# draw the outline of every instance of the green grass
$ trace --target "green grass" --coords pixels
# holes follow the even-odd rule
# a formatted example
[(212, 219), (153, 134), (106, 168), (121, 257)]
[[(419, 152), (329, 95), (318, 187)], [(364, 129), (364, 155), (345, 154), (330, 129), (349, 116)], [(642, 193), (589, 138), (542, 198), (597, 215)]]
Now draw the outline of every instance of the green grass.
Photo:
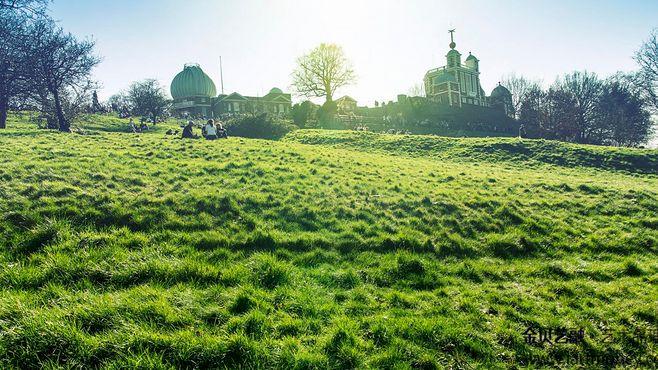
[[(166, 137), (163, 131), (178, 124), (173, 120), (146, 134), (120, 133), (124, 120), (94, 116), (82, 125), (84, 135), (39, 131), (13, 115), (6, 131), (0, 132), (0, 367), (5, 368), (374, 368), (454, 368), (569, 367), (577, 357), (592, 367), (595, 360), (648, 369), (657, 363), (656, 341), (640, 341), (631, 334), (656, 328), (658, 321), (658, 186), (657, 151), (591, 147), (506, 138), (472, 139), (391, 136), (349, 132), (297, 131), (278, 141), (234, 138), (212, 142)], [(523, 331), (529, 326), (585, 328), (585, 343), (539, 347), (524, 343)], [(612, 343), (602, 343), (605, 326), (615, 333)]]
[(658, 152), (654, 149), (633, 149), (575, 144), (546, 140), (536, 140), (512, 138), (463, 138), (459, 139), (433, 136), (407, 135), (400, 136), (351, 131), (335, 131), (330, 133), (311, 130), (300, 130), (289, 135), (287, 140), (301, 143), (317, 145), (330, 145), (336, 147), (372, 152), (403, 155), (415, 157), (431, 157), (435, 159), (483, 162), (514, 162), (528, 168), (543, 164), (550, 164), (563, 167), (581, 167), (624, 171), (634, 173), (658, 174)]

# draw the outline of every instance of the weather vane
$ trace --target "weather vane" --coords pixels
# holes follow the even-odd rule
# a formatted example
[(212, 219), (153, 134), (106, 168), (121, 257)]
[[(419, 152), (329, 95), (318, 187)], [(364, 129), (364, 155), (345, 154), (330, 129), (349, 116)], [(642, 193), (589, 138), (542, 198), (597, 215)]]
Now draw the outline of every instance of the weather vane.
[(450, 36), (451, 34), (451, 39), (450, 48), (453, 49), (456, 47), (456, 43), (454, 41), (454, 34), (456, 30), (457, 29), (451, 29), (450, 31), (449, 29)]

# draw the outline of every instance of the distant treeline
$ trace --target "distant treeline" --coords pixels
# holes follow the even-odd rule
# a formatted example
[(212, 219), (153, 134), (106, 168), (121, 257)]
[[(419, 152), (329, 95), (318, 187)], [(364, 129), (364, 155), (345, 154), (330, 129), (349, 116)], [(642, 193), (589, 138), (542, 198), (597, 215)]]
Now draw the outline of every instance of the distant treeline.
[(341, 112), (336, 109), (334, 114), (327, 114), (327, 104), (320, 106), (315, 105), (309, 101), (294, 105), (291, 111), (292, 118), (297, 126), (308, 128), (351, 129), (362, 127), (375, 131), (399, 130), (416, 134), (445, 134), (449, 132), (484, 132), (497, 136), (507, 136), (518, 133), (518, 123), (513, 119), (505, 115), (504, 110), (472, 105), (464, 105), (460, 107), (454, 107), (447, 104), (436, 103), (424, 97), (408, 97), (400, 94), (398, 101), (378, 104), (374, 107), (358, 107), (352, 112)]
[(601, 80), (594, 73), (574, 72), (559, 79), (547, 89), (543, 89), (538, 84), (525, 81), (521, 78), (517, 78), (516, 85), (525, 87), (516, 91), (518, 108), (517, 117), (520, 124), (521, 135), (532, 138), (545, 138), (578, 143), (621, 146), (636, 146), (646, 143), (652, 135), (651, 100), (643, 92), (642, 87), (637, 75), (618, 74), (605, 80)]

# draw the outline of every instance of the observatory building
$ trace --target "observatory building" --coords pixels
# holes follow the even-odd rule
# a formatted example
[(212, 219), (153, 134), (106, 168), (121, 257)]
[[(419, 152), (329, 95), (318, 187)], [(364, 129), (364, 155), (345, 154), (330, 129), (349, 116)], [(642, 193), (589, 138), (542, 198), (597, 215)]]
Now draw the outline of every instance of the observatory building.
[(507, 116), (513, 117), (514, 113), (513, 109), (512, 96), (509, 90), (500, 84), (493, 90), (490, 96), (486, 95), (480, 83), (480, 67), (478, 58), (471, 53), (462, 64), (462, 55), (456, 48), (456, 44), (454, 40), (454, 30), (450, 30), (451, 38), (450, 49), (446, 56), (446, 65), (441, 67), (430, 70), (425, 74), (424, 83), (427, 98), (438, 103), (446, 104), (455, 107), (473, 106), (490, 107), (503, 109)]
[(287, 114), (291, 108), (291, 94), (285, 93), (279, 88), (273, 88), (263, 97), (244, 96), (236, 92), (229, 94), (217, 94), (216, 86), (210, 77), (202, 70), (198, 64), (186, 64), (181, 72), (176, 75), (171, 84), (170, 90), (173, 100), (173, 110), (176, 115), (203, 118), (217, 117), (228, 114), (233, 115), (248, 113), (254, 113)]
[(176, 75), (171, 84), (170, 92), (173, 99), (173, 109), (178, 113), (186, 112), (190, 115), (207, 117), (211, 115), (213, 103), (213, 99), (217, 96), (216, 86), (210, 77), (196, 64), (189, 64), (184, 66), (184, 70)]

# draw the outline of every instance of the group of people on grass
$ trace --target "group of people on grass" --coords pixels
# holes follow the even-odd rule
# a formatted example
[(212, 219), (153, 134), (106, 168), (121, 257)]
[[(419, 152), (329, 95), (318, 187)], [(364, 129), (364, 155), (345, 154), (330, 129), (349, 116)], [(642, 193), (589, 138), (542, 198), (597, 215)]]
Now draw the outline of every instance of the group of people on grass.
[[(215, 140), (221, 138), (228, 138), (228, 133), (221, 122), (210, 119), (201, 127), (202, 131), (202, 137), (208, 140)], [(200, 137), (194, 133), (195, 122), (193, 120), (189, 120), (186, 125), (182, 126), (182, 139), (198, 139)], [(141, 120), (139, 126), (133, 121), (132, 117), (129, 122), (129, 130), (133, 133), (140, 133), (150, 130), (145, 120)], [(166, 135), (178, 135), (178, 130), (169, 129), (166, 133)]]
[[(228, 134), (226, 129), (225, 129), (220, 121), (215, 122), (213, 119), (209, 119), (206, 124), (202, 128), (202, 136), (207, 140), (215, 140), (219, 138), (228, 138)], [(190, 120), (187, 124), (183, 129), (182, 134), (182, 138), (187, 139), (193, 139), (200, 138), (194, 134), (194, 121)]]
[(149, 130), (149, 128), (147, 124), (145, 119), (140, 119), (140, 124), (138, 127), (135, 123), (132, 118), (131, 118), (129, 122), (129, 125), (131, 132), (135, 133), (139, 133), (144, 132)]

